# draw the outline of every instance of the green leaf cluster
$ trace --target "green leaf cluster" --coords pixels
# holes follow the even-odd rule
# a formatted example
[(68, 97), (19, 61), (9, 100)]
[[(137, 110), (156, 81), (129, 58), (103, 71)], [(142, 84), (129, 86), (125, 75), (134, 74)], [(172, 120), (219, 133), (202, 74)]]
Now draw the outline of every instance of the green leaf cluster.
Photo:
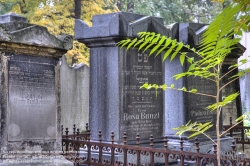
[(191, 90), (187, 90), (187, 88), (185, 87), (179, 88), (175, 88), (175, 86), (176, 85), (172, 84), (169, 86), (166, 85), (168, 84), (159, 85), (155, 84), (151, 84), (145, 83), (139, 88), (142, 89), (146, 89), (148, 90), (153, 89), (157, 90), (160, 89), (164, 90), (168, 89), (172, 89), (182, 91), (193, 93), (197, 93), (198, 92), (197, 89), (193, 88)]
[(198, 122), (191, 123), (191, 121), (190, 121), (185, 125), (183, 125), (179, 127), (175, 128), (172, 129), (179, 131), (175, 134), (178, 135), (181, 137), (184, 133), (188, 132), (192, 132), (192, 134), (187, 138), (191, 138), (196, 136), (202, 134), (213, 126), (212, 122), (208, 122), (203, 124), (201, 123), (196, 123)]
[(236, 99), (239, 95), (239, 92), (235, 92), (237, 93), (234, 93), (224, 98), (223, 101), (213, 104), (207, 107), (207, 109), (209, 109), (213, 111), (217, 109), (218, 108), (220, 108), (230, 103)]
[[(170, 37), (162, 36), (159, 34), (154, 33), (156, 32), (138, 32), (139, 38), (131, 39), (133, 40), (129, 39), (123, 40), (117, 43), (119, 47), (127, 47), (127, 49), (138, 47), (139, 52), (141, 50), (145, 51), (149, 49), (151, 49), (150, 53), (149, 54), (150, 56), (155, 53), (155, 56), (157, 56), (164, 51), (165, 51), (163, 58), (163, 60), (165, 60), (171, 55), (170, 61), (171, 60), (172, 61), (180, 51), (183, 47), (189, 48), (190, 47), (189, 45), (185, 45), (181, 42), (177, 42), (175, 38), (173, 41)], [(180, 60), (182, 64), (184, 63), (186, 52), (181, 52)]]

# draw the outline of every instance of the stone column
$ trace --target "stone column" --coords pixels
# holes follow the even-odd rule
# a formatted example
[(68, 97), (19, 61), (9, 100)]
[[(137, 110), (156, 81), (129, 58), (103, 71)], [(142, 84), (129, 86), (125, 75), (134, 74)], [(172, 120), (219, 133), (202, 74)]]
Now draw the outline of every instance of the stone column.
[[(1, 102), (0, 106), (1, 116), (1, 127), (0, 141), (1, 154), (3, 157), (3, 162), (25, 162), (22, 158), (26, 152), (32, 154), (32, 152), (40, 153), (42, 152), (57, 151), (61, 151), (61, 138), (60, 119), (61, 115), (60, 100), (60, 72), (58, 62), (60, 57), (72, 47), (72, 37), (68, 36), (62, 36), (58, 38), (50, 34), (45, 27), (29, 24), (27, 19), (14, 13), (3, 15), (0, 16), (0, 83)], [(8, 151), (14, 153), (13, 160), (4, 160), (9, 156)], [(55, 165), (61, 165), (56, 162)]]

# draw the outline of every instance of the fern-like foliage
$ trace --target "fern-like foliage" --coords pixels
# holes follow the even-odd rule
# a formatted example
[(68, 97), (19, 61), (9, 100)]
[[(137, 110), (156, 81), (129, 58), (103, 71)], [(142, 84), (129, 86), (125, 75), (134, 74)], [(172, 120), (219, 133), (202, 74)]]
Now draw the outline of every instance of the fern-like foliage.
[(185, 125), (183, 125), (179, 127), (175, 128), (173, 128), (173, 130), (177, 130), (179, 132), (175, 133), (180, 136), (181, 136), (186, 132), (190, 132), (190, 131), (194, 133), (189, 136), (187, 137), (190, 138), (191, 138), (196, 136), (200, 134), (202, 134), (206, 135), (205, 132), (206, 131), (212, 127), (213, 126), (212, 122), (208, 122), (203, 124), (201, 123), (196, 123), (198, 122), (191, 123), (191, 121), (190, 121)]
[(209, 66), (214, 67), (218, 65), (221, 67), (222, 63), (225, 58), (231, 51), (238, 42), (239, 44), (240, 38), (235, 38), (235, 28), (238, 22), (237, 19), (237, 14), (239, 13), (240, 9), (240, 5), (230, 5), (222, 12), (224, 13), (219, 14), (215, 19), (209, 26), (202, 36), (202, 40), (200, 44), (199, 55), (201, 55), (203, 59), (203, 60), (200, 61), (201, 65)]

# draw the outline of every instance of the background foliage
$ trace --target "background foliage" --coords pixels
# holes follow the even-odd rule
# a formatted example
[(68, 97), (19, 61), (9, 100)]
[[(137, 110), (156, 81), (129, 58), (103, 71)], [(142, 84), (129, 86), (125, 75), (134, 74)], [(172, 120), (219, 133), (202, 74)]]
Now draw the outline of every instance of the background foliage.
[[(47, 27), (50, 32), (55, 35), (67, 34), (74, 35), (74, 30), (75, 8), (75, 2), (72, 0), (7, 0), (9, 1), (4, 0), (0, 0), (0, 8), (1, 14), (9, 12), (14, 12), (22, 15), (28, 18), (29, 22), (32, 24), (36, 24), (41, 25)], [(84, 20), (86, 22), (91, 26), (91, 20), (93, 15), (99, 14), (103, 14), (118, 11), (118, 9), (115, 4), (115, 3), (109, 0), (103, 0), (87, 1), (83, 0), (85, 1), (81, 1), (81, 15), (80, 19)], [(68, 64), (70, 65), (77, 64), (82, 62), (88, 65), (89, 57), (89, 49), (81, 43), (74, 41), (73, 49), (69, 51), (66, 55)]]
[[(153, 16), (156, 16), (164, 18), (166, 24), (170, 24), (176, 22), (191, 22), (210, 23), (217, 14), (222, 11), (223, 8), (229, 4), (233, 0), (227, 0), (223, 3), (215, 3), (210, 0), (94, 0), (92, 1), (86, 0), (18, 0), (0, 0), (0, 14), (4, 14), (8, 12), (14, 12), (22, 15), (28, 18), (31, 23), (46, 26), (51, 33), (55, 35), (66, 34), (73, 35), (74, 27), (74, 20), (76, 15), (75, 6), (76, 1), (80, 1), (81, 5), (80, 18), (86, 22), (91, 26), (92, 18), (93, 15), (121, 11)], [(88, 65), (89, 55), (89, 49), (81, 43), (74, 41), (74, 48), (66, 54), (67, 60), (69, 65), (77, 64), (82, 62)]]
[[(213, 0), (120, 0), (120, 5), (119, 9), (123, 11), (129, 11), (133, 10), (135, 14), (136, 13), (147, 15), (156, 16), (164, 18), (166, 24), (170, 24), (174, 22), (191, 22), (210, 23), (217, 14), (221, 12), (224, 7), (228, 5), (231, 1), (232, 0), (227, 0), (223, 3), (215, 3), (211, 1)], [(130, 8), (132, 7), (133, 9)]]

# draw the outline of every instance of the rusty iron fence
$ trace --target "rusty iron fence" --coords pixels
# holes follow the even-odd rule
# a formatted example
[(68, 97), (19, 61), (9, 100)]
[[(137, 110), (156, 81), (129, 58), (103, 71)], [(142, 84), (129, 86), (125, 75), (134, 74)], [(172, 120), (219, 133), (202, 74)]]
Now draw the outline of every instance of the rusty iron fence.
[[(63, 154), (68, 160), (72, 161), (76, 165), (107, 165), (105, 166), (118, 165), (125, 166), (129, 165), (133, 166), (148, 165), (152, 166), (155, 165), (169, 165), (182, 166), (186, 165), (207, 166), (217, 166), (216, 151), (216, 145), (213, 145), (213, 154), (208, 154), (200, 153), (200, 148), (198, 139), (195, 138), (196, 152), (184, 151), (184, 143), (183, 139), (180, 139), (180, 150), (171, 149), (168, 145), (168, 139), (165, 137), (163, 141), (163, 148), (158, 148), (154, 147), (154, 139), (152, 134), (149, 139), (150, 142), (148, 147), (141, 146), (139, 133), (136, 137), (136, 145), (127, 145), (127, 135), (124, 131), (123, 139), (123, 143), (119, 144), (114, 141), (114, 132), (111, 133), (111, 142), (104, 142), (102, 139), (102, 134), (99, 130), (99, 140), (95, 141), (91, 139), (91, 133), (87, 124), (85, 133), (80, 133), (79, 128), (78, 130), (74, 124), (73, 129), (73, 134), (69, 134), (68, 128), (64, 130), (62, 125), (62, 132), (66, 134), (62, 136), (62, 148)], [(221, 155), (221, 165), (226, 166), (238, 166), (242, 165), (246, 166), (250, 165), (250, 158), (245, 158), (237, 155), (236, 150), (236, 146), (235, 142), (232, 142), (232, 151), (225, 154)], [(145, 157), (149, 158), (146, 161)]]
[(241, 144), (242, 146), (243, 153), (245, 150), (245, 146), (246, 144), (250, 144), (250, 139), (248, 138), (246, 133), (250, 133), (250, 127), (245, 126), (244, 127), (243, 122), (238, 124), (233, 124), (232, 121), (232, 117), (230, 117), (230, 123), (229, 125), (225, 125), (224, 124), (223, 129), (226, 130), (230, 129), (228, 133), (229, 136), (234, 138), (236, 142), (236, 144)]

